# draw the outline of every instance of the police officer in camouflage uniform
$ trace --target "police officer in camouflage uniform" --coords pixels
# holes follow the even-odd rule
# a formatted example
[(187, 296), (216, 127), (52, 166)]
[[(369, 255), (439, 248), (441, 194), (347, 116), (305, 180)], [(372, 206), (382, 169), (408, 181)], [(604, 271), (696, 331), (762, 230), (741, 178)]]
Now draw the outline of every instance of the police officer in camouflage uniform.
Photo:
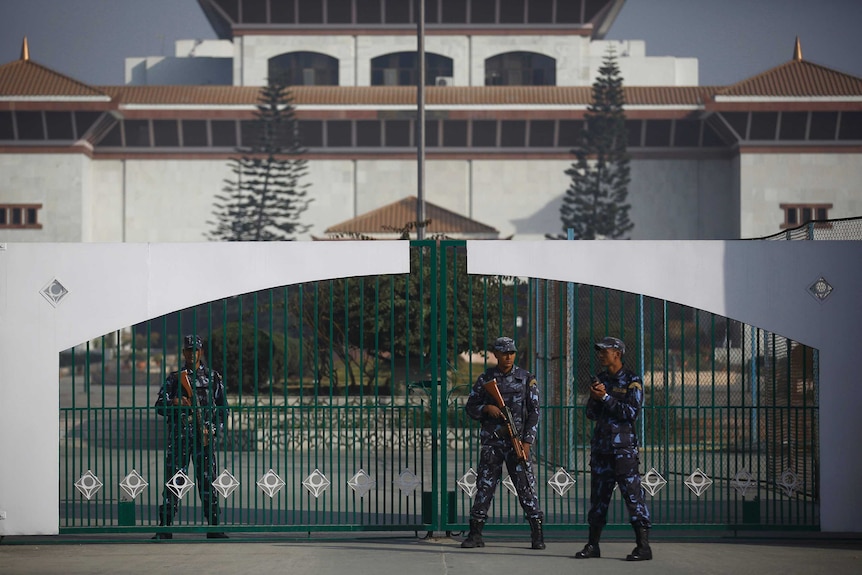
[[(480, 439), (481, 451), (476, 480), (477, 490), (470, 514), (470, 532), (460, 547), (465, 548), (484, 547), (482, 532), (496, 487), (501, 478), (504, 461), (516, 488), (519, 500), (531, 527), (532, 549), (544, 549), (542, 522), (543, 513), (539, 506), (535, 479), (530, 460), (530, 449), (536, 438), (539, 416), (539, 392), (535, 376), (514, 364), (516, 349), (514, 341), (507, 337), (500, 337), (494, 342), (493, 353), (497, 360), (497, 366), (486, 371), (478, 377), (465, 406), (468, 416), (481, 423)], [(527, 463), (520, 462), (515, 454), (501, 411), (483, 386), (494, 378), (504, 402), (511, 412), (514, 426), (522, 440), (527, 457)]]
[(599, 539), (607, 517), (608, 509), (615, 484), (619, 486), (636, 536), (637, 544), (634, 551), (625, 558), (630, 561), (651, 560), (652, 554), (647, 534), (651, 524), (639, 473), (639, 450), (635, 424), (640, 412), (643, 399), (643, 386), (641, 377), (623, 366), (622, 360), (626, 347), (620, 339), (607, 336), (595, 344), (599, 362), (604, 368), (591, 383), (590, 394), (586, 408), (587, 417), (595, 422), (591, 445), (591, 508), (588, 513), (589, 539), (583, 550), (576, 553), (576, 559), (600, 557)]
[[(182, 370), (169, 374), (160, 390), (155, 404), (156, 412), (165, 418), (168, 429), (168, 442), (165, 454), (165, 484), (181, 469), (187, 474), (190, 461), (194, 457), (195, 480), (206, 518), (210, 525), (219, 525), (218, 495), (212, 485), (217, 475), (217, 462), (214, 444), (217, 433), (223, 430), (227, 404), (221, 375), (216, 371), (207, 368), (202, 359), (202, 341), (198, 335), (187, 335), (184, 339), (183, 354), (184, 364)], [(163, 492), (163, 502), (159, 508), (159, 526), (170, 526), (179, 504), (179, 498), (166, 486)], [(153, 539), (172, 539), (172, 534), (167, 532), (158, 532)], [(191, 395), (185, 391), (180, 379), (184, 374), (192, 391)], [(223, 532), (207, 532), (207, 538), (227, 538)]]

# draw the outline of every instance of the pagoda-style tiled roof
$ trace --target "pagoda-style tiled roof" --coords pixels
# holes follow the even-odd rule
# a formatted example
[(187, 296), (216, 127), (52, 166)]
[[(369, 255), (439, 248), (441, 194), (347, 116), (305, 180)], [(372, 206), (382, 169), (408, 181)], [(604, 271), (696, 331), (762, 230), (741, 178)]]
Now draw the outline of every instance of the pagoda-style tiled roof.
[(792, 59), (788, 62), (735, 84), (725, 87), (715, 93), (716, 101), (728, 96), (734, 99), (755, 98), (858, 98), (862, 97), (862, 78), (857, 77), (803, 60), (800, 38), (796, 37)]
[(716, 96), (752, 97), (793, 98), (834, 97), (862, 97), (862, 78), (843, 73), (817, 64), (799, 59), (790, 61), (752, 77), (717, 91)]
[(14, 99), (26, 100), (31, 99), (47, 99), (62, 100), (66, 98), (73, 98), (77, 100), (89, 100), (104, 101), (108, 100), (108, 96), (95, 88), (52, 70), (30, 59), (28, 45), (25, 37), (20, 59), (0, 66), (0, 98), (7, 100)]
[[(417, 221), (417, 196), (410, 196), (325, 229), (326, 234), (360, 234), (368, 236), (378, 236), (396, 234), (406, 226)], [(425, 229), (426, 234), (431, 235), (463, 236), (468, 235), (473, 238), (497, 239), (499, 230), (426, 201), (425, 206), (426, 219), (431, 221)]]

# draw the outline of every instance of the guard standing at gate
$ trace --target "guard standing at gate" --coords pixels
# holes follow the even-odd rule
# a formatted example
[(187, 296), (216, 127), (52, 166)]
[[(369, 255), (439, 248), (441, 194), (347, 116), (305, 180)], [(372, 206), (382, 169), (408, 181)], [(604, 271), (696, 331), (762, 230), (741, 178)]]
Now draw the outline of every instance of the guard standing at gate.
[[(186, 335), (183, 344), (183, 369), (169, 374), (160, 390), (155, 404), (156, 412), (166, 419), (168, 436), (165, 457), (165, 488), (163, 492), (163, 502), (159, 508), (159, 526), (170, 526), (179, 504), (179, 498), (167, 485), (180, 469), (187, 475), (190, 462), (194, 458), (195, 479), (206, 519), (210, 525), (219, 525), (218, 496), (212, 484), (217, 475), (217, 461), (214, 443), (217, 433), (223, 429), (227, 408), (225, 393), (221, 375), (204, 364), (201, 338), (196, 335)], [(228, 538), (224, 532), (207, 532), (207, 538)], [(167, 532), (158, 532), (153, 539), (172, 539), (172, 534)]]
[(618, 338), (606, 337), (594, 344), (600, 365), (604, 368), (592, 381), (586, 408), (587, 418), (595, 422), (591, 443), (591, 507), (588, 513), (589, 539), (583, 550), (576, 553), (578, 559), (600, 557), (599, 539), (607, 518), (608, 509), (615, 484), (619, 486), (636, 536), (636, 548), (625, 558), (629, 561), (651, 560), (652, 556), (648, 535), (651, 524), (639, 473), (639, 450), (635, 424), (640, 412), (643, 399), (642, 378), (623, 366), (622, 359), (625, 353), (625, 344)]
[[(465, 409), (468, 416), (481, 423), (480, 439), (481, 449), (476, 482), (477, 489), (470, 513), (470, 531), (460, 547), (465, 548), (485, 547), (482, 532), (496, 487), (501, 478), (504, 461), (513, 481), (521, 504), (531, 528), (532, 549), (545, 549), (543, 538), (543, 513), (539, 506), (535, 479), (530, 458), (530, 449), (536, 438), (539, 418), (539, 393), (536, 379), (533, 374), (515, 365), (516, 345), (510, 337), (499, 337), (494, 343), (493, 352), (498, 364), (479, 376), (468, 398)], [(489, 389), (495, 389), (491, 382), (496, 382), (497, 395), (504, 403), (503, 410)]]

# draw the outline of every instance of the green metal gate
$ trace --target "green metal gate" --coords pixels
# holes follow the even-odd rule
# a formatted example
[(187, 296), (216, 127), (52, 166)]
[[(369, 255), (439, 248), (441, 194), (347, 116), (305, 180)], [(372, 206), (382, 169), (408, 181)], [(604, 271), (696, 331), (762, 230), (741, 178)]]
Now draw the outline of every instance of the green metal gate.
[[(464, 402), (475, 379), (488, 365), (490, 343), (502, 333), (517, 339), (519, 364), (539, 377), (543, 405), (539, 439), (533, 450), (541, 503), (549, 531), (583, 526), (589, 503), (589, 424), (583, 414), (588, 376), (597, 369), (591, 343), (606, 334), (622, 337), (630, 350), (626, 361), (644, 375), (646, 399), (641, 419), (641, 466), (656, 527), (818, 529), (816, 351), (750, 326), (671, 303), (602, 288), (526, 278), (467, 276), (465, 242), (424, 240), (411, 242), (411, 274), (331, 280), (245, 294), (184, 310), (113, 333), (61, 354), (60, 433), (60, 533), (154, 531), (164, 483), (166, 428), (152, 406), (166, 374), (177, 369), (182, 336), (193, 331), (202, 335), (207, 362), (225, 375), (230, 405), (226, 429), (214, 443), (218, 466), (222, 526), (208, 527), (195, 488), (184, 494), (173, 532), (220, 530), (234, 532), (395, 530), (452, 532), (464, 529), (469, 516), (471, 476), (478, 460), (478, 427), (464, 414)], [(526, 529), (517, 500), (503, 482), (491, 509), (488, 530)], [(624, 509), (616, 497), (609, 520), (613, 526), (626, 524)]]

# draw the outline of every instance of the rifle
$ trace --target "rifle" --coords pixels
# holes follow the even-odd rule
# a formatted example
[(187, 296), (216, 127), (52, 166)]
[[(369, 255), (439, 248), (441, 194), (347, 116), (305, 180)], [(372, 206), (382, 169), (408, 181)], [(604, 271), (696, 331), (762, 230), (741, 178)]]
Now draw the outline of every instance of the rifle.
[(517, 458), (520, 462), (527, 462), (526, 452), (514, 426), (512, 415), (508, 405), (507, 407), (498, 388), (495, 378), (491, 380), (483, 384), (485, 390), (493, 399), (502, 413), (506, 427), (510, 437), (511, 443)]
[[(196, 398), (193, 394), (187, 370), (183, 369), (178, 374), (179, 380), (183, 390), (183, 393), (188, 395), (189, 399), (189, 404), (194, 411), (195, 423), (201, 435), (203, 447), (207, 447), (209, 442), (209, 435), (210, 435), (208, 426), (205, 426), (200, 416), (197, 404), (192, 406), (192, 402), (197, 403)], [(183, 402), (186, 400), (183, 397)]]

